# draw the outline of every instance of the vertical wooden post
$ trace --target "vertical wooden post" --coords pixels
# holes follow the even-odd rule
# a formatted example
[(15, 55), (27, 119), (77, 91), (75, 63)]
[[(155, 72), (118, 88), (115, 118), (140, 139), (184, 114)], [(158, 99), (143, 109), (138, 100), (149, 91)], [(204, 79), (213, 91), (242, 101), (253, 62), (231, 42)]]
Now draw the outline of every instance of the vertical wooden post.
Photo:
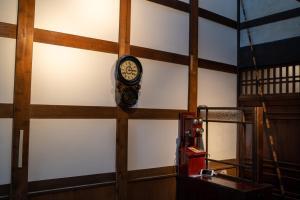
[[(117, 111), (116, 146), (116, 200), (127, 200), (127, 187), (128, 177), (127, 173), (128, 171), (127, 167), (128, 153), (128, 114), (120, 108), (118, 108)], [(119, 57), (124, 56), (122, 55), (130, 54), (130, 30), (131, 8), (131, 0), (120, 0), (120, 9), (119, 32)]]
[(198, 4), (199, 6), (198, 0), (190, 0), (190, 12), (189, 25), (190, 29), (189, 36), (189, 55), (190, 59), (189, 70), (189, 79), (188, 100), (188, 111), (191, 112), (196, 112), (197, 110), (197, 90), (198, 82), (197, 84), (198, 74), (198, 17), (199, 11)]
[(16, 53), (15, 75), (14, 90), (14, 105), (13, 128), (12, 153), (11, 190), (11, 200), (27, 200), (28, 182), (28, 162), (29, 140), (30, 105), (31, 81), (32, 61), (33, 45), (34, 23), (35, 0), (18, 0), (18, 23), (17, 30)]
[(256, 107), (255, 110), (255, 121), (252, 142), (253, 140), (252, 147), (252, 151), (253, 169), (253, 177), (254, 181), (258, 182), (258, 183), (262, 182), (263, 162), (263, 107)]

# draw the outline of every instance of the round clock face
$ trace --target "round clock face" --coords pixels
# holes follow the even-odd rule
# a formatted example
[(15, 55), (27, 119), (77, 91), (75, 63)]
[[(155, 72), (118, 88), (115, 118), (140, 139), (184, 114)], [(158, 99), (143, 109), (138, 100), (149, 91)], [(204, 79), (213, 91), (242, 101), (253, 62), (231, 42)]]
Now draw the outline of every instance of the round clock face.
[(124, 62), (120, 65), (121, 73), (122, 77), (126, 80), (131, 81), (137, 78), (138, 74), (138, 68), (136, 64), (132, 61), (130, 60), (128, 60)]
[(132, 56), (127, 56), (124, 56), (119, 59), (116, 66), (116, 78), (123, 83), (127, 85), (133, 85), (138, 84), (139, 80), (140, 81), (142, 74), (142, 66), (138, 59)]

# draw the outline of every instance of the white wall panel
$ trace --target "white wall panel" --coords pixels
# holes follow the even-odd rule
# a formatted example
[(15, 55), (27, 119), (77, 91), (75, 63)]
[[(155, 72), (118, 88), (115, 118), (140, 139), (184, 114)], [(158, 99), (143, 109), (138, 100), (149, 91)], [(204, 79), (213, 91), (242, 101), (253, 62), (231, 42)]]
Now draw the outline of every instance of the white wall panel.
[(35, 27), (38, 28), (84, 36), (101, 39), (113, 41), (118, 41), (119, 17), (119, 0), (49, 0), (51, 1), (43, 0), (37, 0), (36, 3), (35, 23)]
[(117, 59), (117, 55), (79, 49), (65, 47), (38, 43), (34, 43), (33, 56), (32, 85), (31, 103), (36, 104), (47, 104), (70, 105), (84, 105), (107, 106), (115, 106), (114, 91), (115, 84), (114, 79), (114, 66)]
[(15, 50), (16, 40), (14, 39), (4, 38), (0, 37), (0, 103), (12, 103), (13, 101), (14, 80), (15, 59)]
[(186, 66), (163, 62), (145, 59), (139, 59), (143, 66), (143, 75), (141, 83), (141, 87), (139, 99), (137, 107), (144, 108), (153, 108), (176, 109), (187, 109), (188, 89), (188, 67)]
[[(277, 22), (251, 28), (250, 31), (253, 42), (253, 44), (258, 44), (275, 41), (300, 36), (300, 17), (295, 17), (297, 18), (293, 18), (286, 20), (284, 20)], [(246, 29), (241, 31), (241, 47), (250, 45), (249, 44)]]
[[(300, 3), (295, 0), (275, 0), (277, 1), (271, 0), (243, 0), (245, 5), (246, 13), (248, 20), (250, 20), (273, 14), (300, 7)], [(241, 21), (244, 21), (244, 17), (241, 10)]]
[(12, 150), (11, 152), (12, 146), (12, 120), (10, 119), (0, 119), (0, 185), (2, 184), (6, 184), (10, 183), (11, 173), (11, 156)]
[(203, 8), (218, 14), (232, 19), (235, 20), (237, 19), (237, 0), (199, 0), (199, 7), (202, 8)]
[(128, 170), (132, 170), (150, 168), (160, 167), (167, 166), (172, 166), (176, 164), (177, 145), (178, 131), (178, 120), (129, 120), (128, 145)]
[(116, 122), (110, 119), (105, 120), (101, 119), (89, 119), (85, 120), (81, 119), (76, 120), (66, 119), (54, 119), (48, 120), (35, 119), (31, 121), (30, 134), (29, 161), (29, 181), (67, 177), (85, 175), (109, 172), (115, 172), (115, 144), (116, 139), (115, 134), (116, 130), (115, 126)]
[[(212, 107), (237, 107), (237, 85), (236, 87), (237, 75), (228, 73), (214, 71), (200, 68), (198, 71), (198, 105), (206, 105)], [(236, 157), (236, 136), (237, 130), (235, 124), (231, 124), (209, 123), (209, 154), (211, 154), (211, 158), (218, 159), (230, 159)]]
[(131, 33), (131, 44), (144, 47), (155, 49), (187, 55), (188, 55), (189, 35), (189, 16), (187, 13), (183, 12), (173, 9), (151, 2), (143, 0), (132, 0)]
[(17, 24), (17, 20), (18, 4), (18, 0), (0, 0), (0, 22), (4, 22), (13, 24)]
[(222, 72), (199, 68), (198, 71), (198, 105), (216, 106), (219, 107), (221, 106), (224, 107), (236, 106), (237, 104), (237, 76), (234, 74)]
[(237, 34), (236, 30), (218, 24), (203, 18), (199, 18), (199, 31), (198, 50), (198, 54), (200, 58), (217, 61), (234, 65), (236, 65), (237, 57), (237, 47), (236, 49), (237, 41)]

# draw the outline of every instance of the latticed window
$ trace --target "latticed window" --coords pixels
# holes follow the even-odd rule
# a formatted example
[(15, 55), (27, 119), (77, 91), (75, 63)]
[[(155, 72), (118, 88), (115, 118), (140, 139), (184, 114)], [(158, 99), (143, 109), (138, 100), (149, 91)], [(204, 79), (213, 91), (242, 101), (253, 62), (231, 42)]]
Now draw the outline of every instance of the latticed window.
[[(253, 95), (257, 95), (259, 91), (258, 85), (257, 83), (261, 84), (262, 88), (263, 94), (267, 95), (286, 94), (293, 94), (300, 93), (300, 65), (291, 65), (287, 66), (280, 66), (264, 68), (261, 68), (256, 71), (255, 69), (241, 69), (239, 74), (240, 84), (240, 96)], [(257, 72), (258, 82), (256, 80), (256, 74)]]

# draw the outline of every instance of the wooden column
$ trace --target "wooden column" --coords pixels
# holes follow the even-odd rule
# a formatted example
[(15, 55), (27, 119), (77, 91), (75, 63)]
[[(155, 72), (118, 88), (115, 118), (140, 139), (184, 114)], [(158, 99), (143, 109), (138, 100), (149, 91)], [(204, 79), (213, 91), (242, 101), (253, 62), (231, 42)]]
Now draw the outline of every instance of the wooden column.
[(33, 44), (34, 22), (35, 0), (18, 0), (18, 23), (17, 30), (16, 53), (15, 75), (14, 90), (14, 105), (13, 128), (12, 153), (12, 161), (11, 200), (23, 200), (27, 199), (28, 183), (28, 161), (29, 139), (30, 104), (31, 78), (32, 62)]
[(253, 178), (255, 182), (261, 183), (262, 182), (263, 168), (263, 132), (264, 134), (263, 127), (263, 108), (261, 107), (256, 107), (255, 110), (255, 116), (254, 131), (252, 141), (252, 149), (253, 169)]
[[(120, 108), (117, 108), (116, 141), (116, 200), (126, 200), (127, 198), (128, 171), (127, 167), (128, 155), (128, 115), (125, 111)], [(120, 0), (120, 9), (119, 32), (119, 57), (124, 56), (122, 55), (130, 54), (130, 27), (131, 5), (131, 0)]]
[(198, 74), (198, 11), (198, 3), (199, 5), (198, 0), (190, 0), (190, 20), (189, 24), (190, 28), (189, 37), (189, 55), (190, 59), (189, 70), (189, 79), (188, 100), (188, 111), (192, 112), (196, 112), (197, 110), (197, 88), (198, 82), (197, 84)]

